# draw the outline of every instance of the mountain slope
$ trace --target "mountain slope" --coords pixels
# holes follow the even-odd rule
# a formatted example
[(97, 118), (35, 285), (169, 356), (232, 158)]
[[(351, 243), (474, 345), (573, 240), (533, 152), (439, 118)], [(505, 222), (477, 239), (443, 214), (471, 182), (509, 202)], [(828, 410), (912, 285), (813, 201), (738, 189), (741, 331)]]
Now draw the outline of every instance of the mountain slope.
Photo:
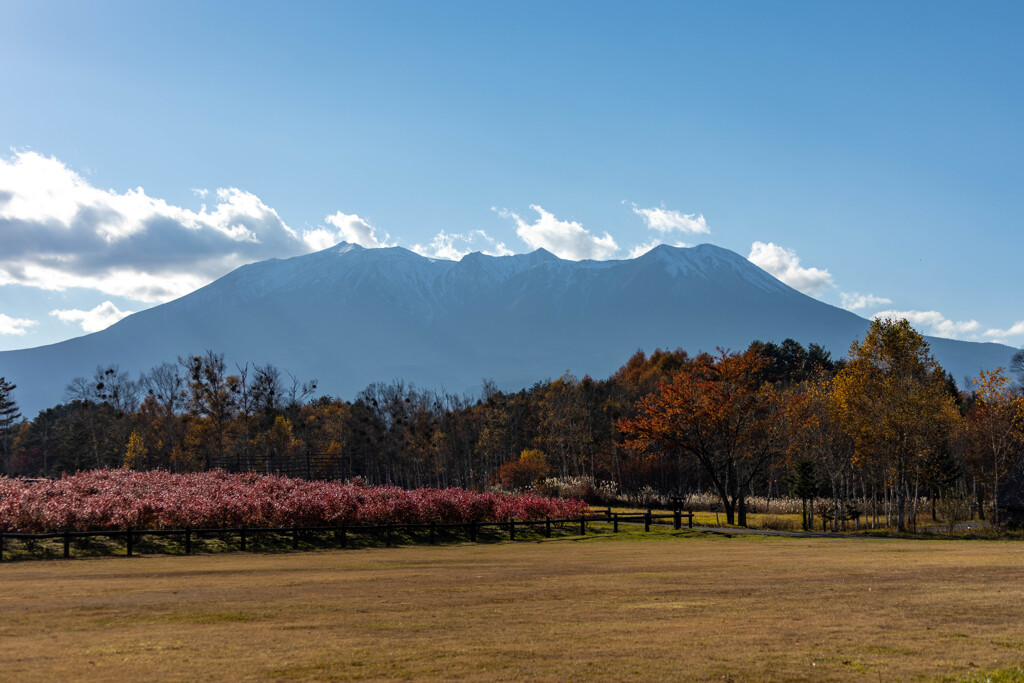
[[(634, 260), (566, 262), (543, 250), (515, 256), (491, 257), (474, 252), (457, 262), (425, 258), (401, 248), (367, 250), (344, 242), (326, 250), (285, 260), (275, 259), (245, 266), (180, 299), (137, 313), (102, 331), (49, 346), (0, 353), (0, 374), (18, 384), (16, 398), (27, 416), (61, 401), (64, 387), (73, 376), (90, 376), (97, 365), (116, 364), (135, 373), (209, 348), (225, 354), (229, 363), (272, 363), (302, 379), (318, 378), (320, 391), (349, 398), (369, 383), (400, 378), (425, 387), (475, 392), (485, 376), (510, 389), (569, 371), (605, 378), (638, 349), (685, 347), (690, 353), (717, 348), (745, 349), (753, 339), (781, 341), (787, 337), (825, 345), (839, 358), (866, 329), (869, 321), (796, 292), (734, 252), (711, 245), (683, 248), (661, 246)], [(959, 380), (982, 369), (1007, 364), (1014, 349), (1000, 345), (929, 339), (939, 360)]]

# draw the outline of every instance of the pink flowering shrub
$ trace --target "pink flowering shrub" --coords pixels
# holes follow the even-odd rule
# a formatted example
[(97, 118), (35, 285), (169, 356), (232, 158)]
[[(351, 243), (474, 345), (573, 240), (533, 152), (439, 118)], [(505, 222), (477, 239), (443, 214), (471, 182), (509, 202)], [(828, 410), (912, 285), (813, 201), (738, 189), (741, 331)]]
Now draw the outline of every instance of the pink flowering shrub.
[(390, 486), (367, 486), (359, 482), (316, 482), (271, 475), (231, 474), (221, 471), (177, 475), (164, 471), (137, 472), (123, 469), (87, 471), (56, 480), (32, 483), (0, 477), (0, 530), (36, 533), (67, 530), (202, 528), (310, 526), (352, 524), (458, 523), (472, 521), (497, 521), (577, 517), (590, 511), (584, 501), (545, 498), (535, 495), (504, 495), (476, 493), (460, 489), (429, 489), (407, 490)]

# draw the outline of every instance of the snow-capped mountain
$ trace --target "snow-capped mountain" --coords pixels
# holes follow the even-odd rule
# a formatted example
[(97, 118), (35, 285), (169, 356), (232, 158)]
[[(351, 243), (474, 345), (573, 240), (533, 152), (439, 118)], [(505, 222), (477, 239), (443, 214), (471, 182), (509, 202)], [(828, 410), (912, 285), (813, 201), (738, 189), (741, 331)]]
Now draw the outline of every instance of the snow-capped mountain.
[[(321, 392), (349, 398), (371, 382), (397, 379), (453, 392), (477, 391), (484, 377), (504, 388), (517, 388), (570, 371), (577, 375), (608, 376), (635, 351), (682, 347), (693, 353), (718, 347), (742, 350), (754, 339), (822, 344), (840, 358), (869, 325), (865, 319), (797, 292), (732, 251), (706, 244), (690, 248), (659, 247), (633, 260), (567, 262), (543, 250), (501, 258), (472, 253), (457, 262), (426, 258), (402, 248), (370, 249), (343, 243), (322, 251), (285, 260), (274, 259), (245, 266), (182, 298), (130, 316), (103, 331), (48, 346), (0, 353), (0, 374), (18, 385), (16, 398), (27, 416), (62, 401), (65, 386), (74, 376), (90, 376), (98, 365), (116, 364), (135, 373), (165, 362), (209, 349), (225, 354), (229, 363), (272, 363), (301, 379), (318, 378)], [(929, 338), (939, 361), (958, 379), (1008, 362), (1014, 350), (1008, 346)]]

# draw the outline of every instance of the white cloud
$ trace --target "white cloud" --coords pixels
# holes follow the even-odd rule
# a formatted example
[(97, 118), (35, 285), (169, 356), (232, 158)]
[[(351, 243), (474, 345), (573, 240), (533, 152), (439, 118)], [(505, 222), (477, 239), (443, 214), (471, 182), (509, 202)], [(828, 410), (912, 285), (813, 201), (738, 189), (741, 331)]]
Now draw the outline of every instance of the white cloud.
[(711, 233), (702, 214), (684, 214), (678, 211), (667, 209), (663, 207), (657, 208), (640, 208), (633, 204), (633, 212), (641, 216), (647, 227), (665, 234), (674, 231), (696, 234)]
[(16, 335), (18, 336), (26, 334), (30, 329), (38, 325), (38, 321), (20, 318), (14, 318), (0, 313), (0, 335)]
[(100, 331), (106, 328), (133, 313), (133, 311), (121, 311), (111, 301), (106, 301), (88, 311), (76, 309), (54, 310), (49, 314), (65, 322), (78, 323), (83, 331), (88, 333)]
[(326, 228), (320, 227), (313, 230), (305, 230), (303, 233), (303, 240), (308, 247), (314, 251), (320, 251), (328, 248), (336, 244), (341, 241), (335, 232)]
[[(635, 245), (630, 249), (627, 258), (632, 259), (637, 258), (645, 254), (656, 247), (666, 243), (656, 238), (648, 242)], [(684, 242), (675, 242), (672, 246), (683, 248), (693, 246)]]
[(980, 323), (974, 320), (966, 321), (954, 321), (948, 319), (938, 311), (904, 311), (889, 310), (876, 313), (871, 317), (875, 319), (905, 319), (914, 327), (927, 326), (925, 332), (932, 335), (948, 338), (956, 338), (973, 337), (975, 332), (980, 328)]
[(543, 248), (562, 258), (572, 260), (590, 259), (601, 260), (611, 258), (618, 249), (618, 245), (607, 231), (602, 237), (597, 237), (582, 227), (580, 223), (573, 221), (559, 221), (549, 212), (536, 204), (529, 207), (540, 215), (534, 223), (528, 223), (516, 214), (506, 209), (496, 210), (501, 216), (513, 219), (517, 224), (516, 232), (532, 249)]
[[(443, 230), (436, 235), (428, 245), (414, 244), (411, 249), (418, 254), (429, 257), (451, 260), (458, 260), (473, 251), (479, 251), (484, 254), (492, 256), (505, 256), (515, 253), (503, 243), (497, 241), (481, 230), (471, 231), (465, 234), (447, 233)], [(473, 245), (481, 243), (488, 245), (481, 249), (474, 249)], [(455, 243), (462, 243), (462, 249)]]
[(654, 239), (649, 242), (634, 245), (630, 250), (627, 257), (629, 259), (637, 258), (663, 243), (659, 239)]
[[(221, 188), (212, 193), (214, 204), (195, 212), (147, 195), (142, 187), (122, 193), (98, 188), (56, 159), (31, 152), (15, 152), (11, 158), (0, 157), (0, 234), (4, 235), (0, 256), (0, 285), (17, 284), (51, 290), (81, 287), (146, 302), (166, 301), (189, 292), (243, 264), (272, 257), (288, 257), (331, 245), (329, 239), (359, 231), (376, 241), (374, 229), (357, 217), (338, 213), (327, 220), (338, 229), (318, 228), (300, 235), (257, 196), (236, 188)], [(206, 197), (206, 190), (194, 190), (198, 196)]]
[[(368, 248), (376, 248), (394, 246), (390, 241), (390, 235), (386, 232), (381, 230), (382, 236), (378, 236), (377, 230), (368, 222), (355, 214), (345, 214), (340, 211), (333, 215), (325, 217), (325, 221), (335, 227), (334, 241), (319, 248), (326, 248), (340, 241), (350, 242)], [(322, 244), (324, 240), (324, 235), (330, 233), (325, 229), (319, 229), (314, 231), (305, 233), (304, 237), (309, 244)], [(309, 241), (312, 235), (313, 242)]]
[(1015, 337), (1024, 335), (1024, 321), (1018, 321), (1010, 327), (1006, 329), (999, 329), (995, 328), (989, 329), (984, 332), (984, 336), (991, 338), (991, 341), (1005, 343), (1007, 337)]
[(752, 245), (748, 260), (758, 266), (786, 284), (810, 296), (815, 296), (827, 290), (836, 287), (828, 270), (801, 267), (799, 258), (794, 251), (774, 244), (755, 241)]
[(876, 307), (880, 305), (887, 305), (892, 303), (892, 300), (884, 297), (878, 297), (872, 294), (862, 294), (854, 292), (841, 292), (840, 295), (842, 308), (852, 311)]

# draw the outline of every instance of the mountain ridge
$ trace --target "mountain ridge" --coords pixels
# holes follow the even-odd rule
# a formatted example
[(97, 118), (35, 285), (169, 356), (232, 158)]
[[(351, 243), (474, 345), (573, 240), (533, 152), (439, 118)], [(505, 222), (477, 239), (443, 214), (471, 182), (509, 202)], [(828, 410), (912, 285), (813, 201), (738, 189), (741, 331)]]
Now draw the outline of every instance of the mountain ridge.
[[(638, 349), (684, 348), (692, 353), (720, 348), (744, 349), (755, 339), (778, 342), (786, 338), (822, 344), (837, 357), (845, 356), (852, 341), (863, 336), (870, 321), (802, 294), (730, 250), (708, 244), (687, 248), (660, 246), (632, 260), (566, 261), (544, 250), (509, 256), (491, 256), (475, 252), (455, 261), (425, 257), (400, 247), (369, 249), (342, 242), (320, 252), (248, 264), (179, 299), (133, 314), (104, 330), (47, 346), (0, 352), (0, 374), (19, 385), (15, 396), (26, 415), (61, 402), (65, 385), (76, 376), (91, 376), (96, 366), (115, 364), (135, 374), (177, 357), (210, 349), (224, 354), (229, 363), (271, 363), (304, 379), (318, 378), (321, 391), (349, 399), (371, 382), (403, 379), (421, 386), (460, 392), (475, 391), (486, 376), (509, 390), (569, 372), (607, 377)], [(958, 379), (1007, 362), (1015, 350), (1008, 346), (928, 338), (937, 357)]]

